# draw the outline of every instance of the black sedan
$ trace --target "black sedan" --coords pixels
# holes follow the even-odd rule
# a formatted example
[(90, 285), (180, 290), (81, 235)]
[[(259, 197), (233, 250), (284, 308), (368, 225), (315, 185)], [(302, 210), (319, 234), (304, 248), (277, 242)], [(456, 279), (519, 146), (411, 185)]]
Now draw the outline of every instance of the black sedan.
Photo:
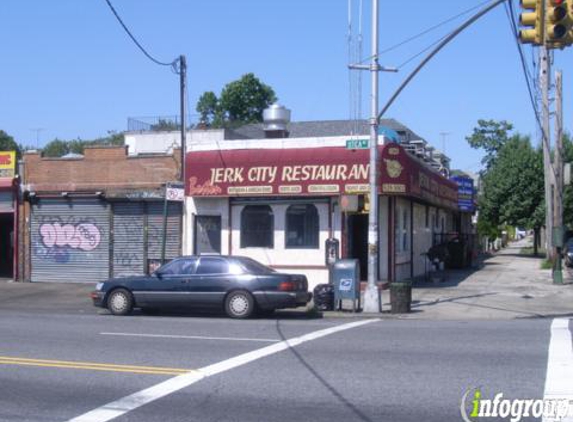
[(226, 312), (231, 318), (249, 318), (255, 311), (267, 312), (283, 308), (293, 308), (306, 305), (311, 299), (306, 276), (302, 275), (280, 273), (250, 258), (235, 256), (186, 256), (177, 258), (161, 267), (150, 275), (120, 278), (114, 278), (102, 283), (98, 283), (91, 296), (95, 306), (106, 308), (114, 315), (127, 315), (136, 307), (146, 310), (162, 308), (181, 308), (218, 307)]

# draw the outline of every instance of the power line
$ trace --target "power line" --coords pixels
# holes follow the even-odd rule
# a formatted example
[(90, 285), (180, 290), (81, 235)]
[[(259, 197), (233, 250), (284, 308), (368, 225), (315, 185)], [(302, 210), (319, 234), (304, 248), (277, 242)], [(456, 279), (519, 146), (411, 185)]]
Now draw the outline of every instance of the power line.
[(445, 20), (423, 31), (416, 35), (410, 37), (399, 43), (384, 50), (379, 53), (384, 54), (412, 41), (434, 30), (439, 28), (444, 25), (461, 17), (477, 9), (490, 2), (490, 0), (487, 0), (475, 6), (460, 13)]
[(109, 0), (105, 0), (105, 1), (120, 24), (128, 35), (136, 45), (150, 60), (159, 65), (166, 66), (170, 66), (176, 73), (175, 66), (179, 59), (175, 59), (175, 60), (169, 63), (160, 61), (156, 59), (148, 53), (145, 49), (137, 40), (124, 23), (119, 15)]
[(403, 68), (404, 66), (412, 61), (439, 43), (446, 38), (446, 37), (451, 34), (446, 34), (434, 42), (429, 45), (425, 48), (409, 58), (405, 61), (396, 67), (399, 69)]

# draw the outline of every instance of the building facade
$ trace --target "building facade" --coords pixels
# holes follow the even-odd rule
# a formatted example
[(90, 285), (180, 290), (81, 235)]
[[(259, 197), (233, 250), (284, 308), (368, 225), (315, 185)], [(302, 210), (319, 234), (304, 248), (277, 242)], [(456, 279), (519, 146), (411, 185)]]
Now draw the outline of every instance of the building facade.
[(37, 282), (98, 282), (113, 276), (125, 276), (146, 273), (159, 265), (165, 236), (165, 256), (169, 259), (179, 255), (181, 250), (181, 203), (173, 202), (165, 203), (165, 184), (179, 178), (179, 152), (141, 156), (128, 156), (126, 147), (87, 147), (83, 157), (44, 158), (37, 152), (25, 153), (23, 160), (23, 187), (22, 240), (19, 245), (22, 264), (21, 280)]
[(12, 279), (17, 277), (18, 261), (18, 256), (16, 252), (16, 246), (18, 242), (18, 232), (17, 228), (18, 216), (18, 187), (19, 181), (16, 175), (16, 155), (15, 151), (0, 151), (0, 278), (8, 278)]
[[(188, 138), (188, 151), (186, 155), (186, 235), (183, 242), (184, 254), (217, 253), (249, 256), (276, 269), (307, 274), (310, 286), (329, 281), (329, 256), (359, 259), (363, 281), (366, 277), (368, 249), (369, 149), (356, 148), (368, 130), (367, 124), (362, 124), (359, 135), (348, 135), (350, 122), (308, 122), (289, 125), (289, 132), (265, 134), (262, 124), (240, 128), (215, 142), (200, 131), (193, 131)], [(385, 282), (423, 276), (428, 270), (427, 252), (441, 235), (459, 230), (458, 185), (447, 178), (443, 162), (418, 156), (413, 145), (420, 138), (395, 120), (382, 121), (383, 127), (396, 135), (392, 138), (380, 135), (378, 171), (379, 177), (379, 216), (378, 279)]]

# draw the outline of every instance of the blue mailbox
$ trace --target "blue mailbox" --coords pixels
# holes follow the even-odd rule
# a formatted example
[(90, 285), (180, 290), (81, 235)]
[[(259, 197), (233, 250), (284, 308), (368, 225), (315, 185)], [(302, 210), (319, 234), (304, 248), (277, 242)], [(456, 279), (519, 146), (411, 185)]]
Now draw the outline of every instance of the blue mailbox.
[(360, 269), (359, 260), (355, 259), (343, 259), (335, 262), (332, 271), (332, 276), (334, 287), (334, 295), (335, 309), (341, 309), (343, 300), (352, 300), (352, 309), (355, 311), (360, 308)]

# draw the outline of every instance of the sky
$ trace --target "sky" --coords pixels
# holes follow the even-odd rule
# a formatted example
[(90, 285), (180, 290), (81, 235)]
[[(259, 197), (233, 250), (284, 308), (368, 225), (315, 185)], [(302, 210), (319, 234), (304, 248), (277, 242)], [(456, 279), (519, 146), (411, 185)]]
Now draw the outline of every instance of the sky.
[[(194, 114), (197, 100), (204, 91), (219, 93), (226, 84), (250, 72), (275, 90), (280, 103), (292, 110), (292, 121), (354, 119), (360, 107), (362, 119), (370, 117), (370, 74), (362, 72), (362, 89), (359, 89), (357, 71), (348, 71), (348, 61), (357, 61), (359, 28), (362, 21), (362, 59), (370, 57), (371, 21), (371, 0), (364, 0), (360, 15), (360, 0), (351, 0), (349, 20), (349, 0), (296, 0), (282, 1), (256, 0), (110, 0), (124, 22), (149, 53), (160, 61), (170, 62), (183, 53), (187, 58), (189, 113)], [(53, 139), (92, 139), (114, 131), (126, 131), (128, 117), (177, 115), (179, 111), (179, 79), (169, 68), (152, 63), (128, 37), (103, 0), (1, 0), (0, 5), (0, 128), (24, 145), (40, 147)], [(384, 116), (401, 122), (452, 158), (452, 167), (475, 172), (480, 169), (481, 152), (470, 149), (465, 139), (481, 119), (508, 120), (521, 133), (536, 140), (539, 133), (527, 90), (516, 45), (504, 6), (500, 6), (465, 31), (431, 61), (408, 86)], [(411, 0), (407, 2), (379, 0), (380, 52), (480, 4), (484, 0)], [(380, 56), (380, 65), (396, 68), (451, 31), (472, 14), (467, 14)], [(564, 127), (571, 128), (571, 80), (565, 70), (573, 68), (573, 47), (554, 53), (553, 69), (564, 70)], [(380, 108), (425, 55), (421, 55), (400, 68), (398, 73), (380, 72)], [(524, 50), (528, 66), (532, 68), (534, 52), (528, 45)], [(515, 11), (519, 12), (518, 0), (513, 0)]]

